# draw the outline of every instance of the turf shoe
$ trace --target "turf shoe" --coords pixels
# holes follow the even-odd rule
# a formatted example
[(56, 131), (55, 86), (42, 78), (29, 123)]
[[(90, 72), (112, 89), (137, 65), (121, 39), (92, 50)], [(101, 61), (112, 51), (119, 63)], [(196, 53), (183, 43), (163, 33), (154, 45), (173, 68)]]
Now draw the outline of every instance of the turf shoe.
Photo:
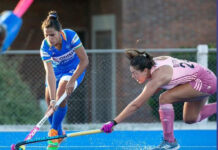
[[(48, 143), (47, 150), (58, 150), (58, 148), (59, 142), (58, 144), (58, 139), (53, 139), (55, 140), (49, 140)], [(58, 131), (54, 129), (50, 129), (49, 134), (47, 135), (52, 136), (57, 136), (58, 135)]]
[(172, 143), (169, 142), (165, 140), (163, 140), (163, 141), (160, 145), (153, 149), (151, 150), (177, 150), (181, 147), (180, 146), (176, 140)]

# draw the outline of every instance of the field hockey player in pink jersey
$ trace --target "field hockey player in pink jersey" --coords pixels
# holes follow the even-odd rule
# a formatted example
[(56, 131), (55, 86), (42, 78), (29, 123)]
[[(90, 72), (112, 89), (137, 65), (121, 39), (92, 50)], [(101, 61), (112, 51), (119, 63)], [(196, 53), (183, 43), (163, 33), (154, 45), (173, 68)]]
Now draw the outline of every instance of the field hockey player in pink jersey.
[(179, 149), (179, 145), (174, 136), (174, 130), (173, 126), (174, 120), (174, 112), (173, 103), (180, 102), (184, 102), (183, 113), (183, 118), (184, 122), (190, 124), (202, 121), (204, 119), (216, 113), (216, 103), (206, 104), (207, 101), (210, 95), (214, 94), (216, 92), (216, 88), (217, 78), (213, 72), (197, 63), (179, 59), (168, 56), (153, 57), (145, 52), (141, 52), (137, 50), (127, 50), (126, 54), (130, 61), (130, 70), (133, 78), (140, 84), (147, 82), (142, 92), (135, 99), (131, 101), (121, 113), (111, 121), (107, 122), (102, 126), (101, 130), (107, 133), (112, 132), (112, 128), (117, 124), (122, 122), (126, 118), (131, 115), (143, 105), (152, 96), (160, 89), (165, 89), (166, 91), (161, 94), (159, 98), (159, 110), (160, 120), (162, 124), (163, 130), (163, 142), (153, 150), (164, 150), (169, 149), (174, 150)]

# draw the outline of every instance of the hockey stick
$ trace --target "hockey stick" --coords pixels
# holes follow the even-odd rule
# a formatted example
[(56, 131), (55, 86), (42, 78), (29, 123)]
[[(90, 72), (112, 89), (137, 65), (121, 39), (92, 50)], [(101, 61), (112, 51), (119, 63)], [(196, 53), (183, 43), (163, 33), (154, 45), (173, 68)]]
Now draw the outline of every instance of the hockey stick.
[(51, 140), (57, 139), (61, 139), (70, 137), (74, 137), (79, 136), (93, 134), (102, 133), (102, 130), (98, 129), (94, 130), (82, 131), (81, 132), (71, 133), (63, 135), (54, 136), (50, 137), (46, 137), (34, 139), (24, 141), (20, 142), (15, 145), (15, 150), (19, 150), (19, 147), (23, 145), (34, 143), (46, 141)]
[[(30, 140), (42, 126), (49, 117), (49, 116), (53, 114), (54, 110), (55, 109), (49, 109), (44, 116), (31, 131), (24, 140), (27, 141), (25, 140)], [(55, 105), (56, 108), (62, 103), (67, 96), (66, 91), (59, 99)], [(15, 144), (13, 144), (12, 143), (11, 150), (15, 150)]]
[(0, 24), (1, 28), (0, 33), (1, 38), (3, 38), (3, 43), (1, 40), (0, 43), (0, 54), (6, 51), (11, 44), (13, 42), (17, 35), (21, 27), (22, 23), (22, 16), (27, 10), (31, 5), (33, 1), (34, 0), (20, 0), (13, 12), (11, 11), (4, 11), (0, 17)]

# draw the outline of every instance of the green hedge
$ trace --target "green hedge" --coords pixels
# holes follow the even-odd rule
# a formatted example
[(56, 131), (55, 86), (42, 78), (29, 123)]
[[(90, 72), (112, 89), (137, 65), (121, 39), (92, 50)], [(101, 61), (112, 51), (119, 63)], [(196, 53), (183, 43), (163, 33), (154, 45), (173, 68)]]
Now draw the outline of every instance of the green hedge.
[(0, 114), (0, 124), (34, 124), (39, 120), (41, 115), (41, 111), (38, 104), (36, 99), (31, 93), (30, 89), (27, 84), (23, 82), (17, 70), (19, 62), (11, 61), (13, 59), (10, 59), (10, 63), (9, 64), (9, 59), (5, 57), (0, 57), (0, 107), (1, 105)]

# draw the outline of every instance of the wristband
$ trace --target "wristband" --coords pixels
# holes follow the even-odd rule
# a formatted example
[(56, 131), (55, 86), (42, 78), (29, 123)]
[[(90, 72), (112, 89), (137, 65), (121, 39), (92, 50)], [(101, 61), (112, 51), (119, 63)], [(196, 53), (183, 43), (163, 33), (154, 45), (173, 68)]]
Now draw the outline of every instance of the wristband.
[(56, 102), (56, 100), (51, 100), (50, 103), (50, 105), (54, 105)]
[(110, 121), (114, 124), (114, 126), (118, 124), (115, 120)]

